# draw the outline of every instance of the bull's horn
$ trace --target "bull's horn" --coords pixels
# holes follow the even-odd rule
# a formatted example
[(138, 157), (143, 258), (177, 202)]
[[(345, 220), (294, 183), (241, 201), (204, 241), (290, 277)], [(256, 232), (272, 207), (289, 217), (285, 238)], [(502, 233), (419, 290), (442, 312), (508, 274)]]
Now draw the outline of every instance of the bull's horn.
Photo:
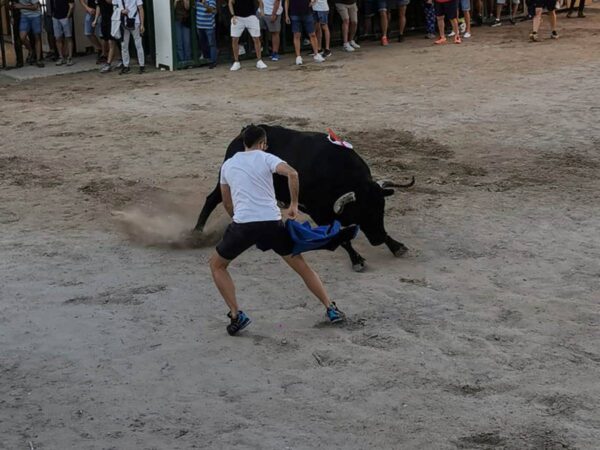
[(387, 180), (379, 181), (377, 183), (382, 189), (395, 187), (396, 188), (408, 188), (414, 185), (415, 183), (415, 178), (413, 175), (412, 178), (411, 182), (404, 184), (395, 183), (391, 181)]
[(333, 207), (335, 214), (341, 214), (346, 204), (356, 201), (356, 197), (355, 193), (352, 191), (344, 194), (337, 199), (334, 204)]

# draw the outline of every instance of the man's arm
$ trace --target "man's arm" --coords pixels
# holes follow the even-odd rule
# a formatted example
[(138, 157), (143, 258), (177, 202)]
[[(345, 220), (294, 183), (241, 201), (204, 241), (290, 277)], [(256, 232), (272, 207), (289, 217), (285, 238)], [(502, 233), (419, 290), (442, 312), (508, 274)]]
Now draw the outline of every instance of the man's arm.
[(226, 211), (230, 217), (233, 217), (233, 202), (232, 200), (230, 186), (226, 184), (220, 184), (221, 193), (222, 197), (222, 202), (224, 207)]
[(69, 10), (68, 8), (67, 18), (69, 19), (72, 17), (74, 8), (74, 1), (69, 1), (68, 4)]
[(262, 0), (258, 0), (260, 15), (260, 17), (263, 17), (264, 15), (264, 5)]
[(79, 0), (79, 1), (81, 5), (88, 13), (92, 15), (95, 14), (96, 11), (92, 8), (89, 7), (86, 0)]
[(282, 162), (277, 165), (276, 169), (276, 173), (280, 175), (288, 177), (288, 185), (290, 193), (290, 204), (288, 212), (289, 219), (294, 219), (298, 216), (299, 177), (297, 171), (290, 166), (286, 163)]
[(289, 0), (285, 0), (284, 6), (285, 18), (287, 24), (290, 24), (289, 11)]
[(273, 8), (271, 17), (271, 21), (274, 22), (276, 21), (277, 13), (278, 10), (280, 5), (280, 0), (275, 0), (275, 2)]
[(138, 7), (138, 11), (140, 19), (140, 34), (144, 34), (145, 30), (144, 23), (144, 9), (142, 5), (139, 5)]

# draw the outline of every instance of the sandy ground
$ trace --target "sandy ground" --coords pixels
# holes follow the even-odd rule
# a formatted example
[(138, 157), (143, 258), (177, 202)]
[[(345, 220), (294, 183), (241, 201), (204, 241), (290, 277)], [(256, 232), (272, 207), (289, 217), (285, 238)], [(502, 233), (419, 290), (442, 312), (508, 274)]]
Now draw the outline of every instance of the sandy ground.
[[(0, 86), (0, 223), (0, 448), (5, 449), (333, 449), (594, 449), (600, 447), (600, 239), (600, 80), (600, 11), (591, 9), (587, 20), (560, 20), (561, 40), (527, 43), (528, 24), (475, 31), (475, 37), (465, 45), (436, 48), (418, 36), (385, 49), (372, 45), (350, 56), (336, 49), (328, 63), (295, 68), (289, 56), (263, 74), (246, 64), (240, 73), (229, 73), (226, 67), (120, 78), (93, 73)], [(227, 221), (221, 211), (212, 218), (204, 248), (186, 248), (178, 235), (192, 227), (207, 192), (213, 186), (226, 144), (248, 121), (276, 123), (317, 131), (331, 126), (353, 142), (378, 175), (404, 180), (414, 173), (417, 186), (388, 200), (386, 220), (388, 232), (411, 248), (409, 255), (397, 260), (384, 248), (372, 248), (361, 235), (356, 246), (367, 259), (368, 271), (354, 274), (344, 251), (307, 255), (350, 320), (342, 327), (329, 326), (319, 305), (274, 254), (248, 251), (232, 267), (242, 305), (255, 321), (239, 339), (225, 335), (226, 310), (211, 281), (207, 265), (212, 243)]]

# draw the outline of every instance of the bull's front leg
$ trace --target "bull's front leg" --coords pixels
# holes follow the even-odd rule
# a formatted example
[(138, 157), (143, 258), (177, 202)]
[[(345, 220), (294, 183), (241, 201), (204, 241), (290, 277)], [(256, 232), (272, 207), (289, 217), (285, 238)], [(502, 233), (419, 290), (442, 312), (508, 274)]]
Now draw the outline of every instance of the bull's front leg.
[(394, 255), (396, 257), (400, 257), (404, 255), (408, 250), (408, 248), (403, 244), (394, 240), (390, 236), (386, 235), (385, 239), (385, 243), (389, 249)]
[(346, 241), (340, 245), (347, 251), (349, 256), (351, 260), (353, 270), (357, 272), (363, 272), (365, 265), (365, 260), (352, 246), (351, 241)]
[(200, 214), (196, 225), (194, 229), (195, 231), (202, 232), (207, 221), (210, 215), (222, 200), (221, 192), (219, 183), (216, 187), (207, 197), (205, 203), (202, 209)]

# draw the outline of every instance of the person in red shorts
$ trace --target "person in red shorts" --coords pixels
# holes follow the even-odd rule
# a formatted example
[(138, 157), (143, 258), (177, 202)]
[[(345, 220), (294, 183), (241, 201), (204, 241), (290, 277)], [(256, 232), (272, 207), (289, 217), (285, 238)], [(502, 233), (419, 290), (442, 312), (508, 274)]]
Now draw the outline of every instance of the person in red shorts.
[(447, 19), (451, 22), (453, 30), (454, 42), (455, 44), (459, 44), (462, 42), (459, 31), (457, 18), (458, 10), (458, 0), (435, 0), (435, 8), (439, 32), (440, 38), (434, 42), (439, 45), (447, 43), (447, 39), (445, 36), (445, 19)]

